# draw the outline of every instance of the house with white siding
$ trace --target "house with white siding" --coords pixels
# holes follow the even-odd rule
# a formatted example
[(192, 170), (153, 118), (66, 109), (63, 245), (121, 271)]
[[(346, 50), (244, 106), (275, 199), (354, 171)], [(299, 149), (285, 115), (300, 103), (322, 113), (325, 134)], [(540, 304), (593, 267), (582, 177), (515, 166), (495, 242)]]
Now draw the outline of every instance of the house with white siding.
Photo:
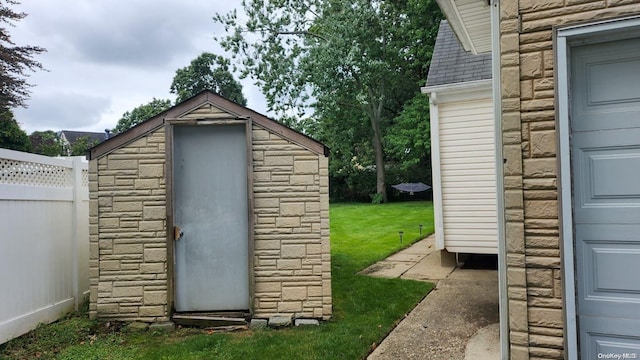
[(497, 226), (494, 116), (492, 94), (491, 55), (475, 55), (463, 48), (447, 21), (443, 19), (439, 29), (426, 85), (422, 90), (430, 99), (430, 111), (436, 245), (437, 249), (454, 253), (497, 254)]

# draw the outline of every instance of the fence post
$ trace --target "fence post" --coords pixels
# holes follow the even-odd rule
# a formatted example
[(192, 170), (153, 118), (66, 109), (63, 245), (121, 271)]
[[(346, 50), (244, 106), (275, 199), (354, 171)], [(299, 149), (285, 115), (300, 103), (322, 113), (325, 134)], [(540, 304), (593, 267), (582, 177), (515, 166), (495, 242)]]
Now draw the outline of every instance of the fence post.
[(77, 311), (79, 307), (79, 303), (82, 296), (81, 290), (79, 284), (79, 250), (81, 238), (81, 233), (79, 228), (82, 224), (80, 217), (81, 207), (83, 199), (82, 196), (82, 157), (72, 157), (72, 175), (73, 194), (72, 217), (72, 272), (71, 277), (74, 300), (74, 309)]

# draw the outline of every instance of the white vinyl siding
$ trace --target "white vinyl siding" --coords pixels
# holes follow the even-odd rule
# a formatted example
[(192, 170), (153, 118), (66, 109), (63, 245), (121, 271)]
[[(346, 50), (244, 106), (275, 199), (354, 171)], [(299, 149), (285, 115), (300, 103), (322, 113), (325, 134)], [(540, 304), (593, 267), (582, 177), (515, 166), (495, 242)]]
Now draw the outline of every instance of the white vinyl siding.
[(444, 245), (449, 252), (474, 253), (497, 253), (497, 216), (495, 154), (493, 103), (491, 98), (442, 103), (438, 105), (441, 189)]

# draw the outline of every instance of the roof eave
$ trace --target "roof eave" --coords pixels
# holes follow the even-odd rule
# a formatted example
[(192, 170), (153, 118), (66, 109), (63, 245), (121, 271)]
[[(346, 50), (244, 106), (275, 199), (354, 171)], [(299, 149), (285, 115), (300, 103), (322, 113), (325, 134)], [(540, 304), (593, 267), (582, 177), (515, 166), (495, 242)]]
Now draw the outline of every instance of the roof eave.
[[(465, 0), (436, 0), (436, 1), (449, 22), (450, 25), (465, 50), (477, 55), (491, 52), (491, 21), (489, 0), (477, 0), (473, 1)], [(478, 17), (478, 13), (486, 13), (485, 16)]]
[(254, 124), (279, 134), (287, 139), (316, 153), (328, 156), (329, 152), (327, 146), (308, 136), (285, 126), (276, 121), (248, 108), (231, 101), (210, 91), (204, 91), (189, 99), (168, 109), (157, 115), (87, 150), (87, 159), (91, 160), (100, 158), (128, 144), (165, 125), (165, 119), (178, 118), (191, 110), (208, 103), (220, 108), (239, 119), (245, 119), (250, 118)]

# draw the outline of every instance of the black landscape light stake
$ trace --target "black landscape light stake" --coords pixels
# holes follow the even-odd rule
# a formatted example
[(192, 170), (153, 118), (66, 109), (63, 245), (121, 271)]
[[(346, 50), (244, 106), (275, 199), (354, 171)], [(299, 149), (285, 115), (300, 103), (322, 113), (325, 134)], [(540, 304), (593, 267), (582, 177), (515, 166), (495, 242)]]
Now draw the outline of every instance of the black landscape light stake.
[(419, 224), (420, 236), (422, 233), (423, 224)]
[(403, 236), (403, 231), (399, 231), (400, 244), (402, 244)]

